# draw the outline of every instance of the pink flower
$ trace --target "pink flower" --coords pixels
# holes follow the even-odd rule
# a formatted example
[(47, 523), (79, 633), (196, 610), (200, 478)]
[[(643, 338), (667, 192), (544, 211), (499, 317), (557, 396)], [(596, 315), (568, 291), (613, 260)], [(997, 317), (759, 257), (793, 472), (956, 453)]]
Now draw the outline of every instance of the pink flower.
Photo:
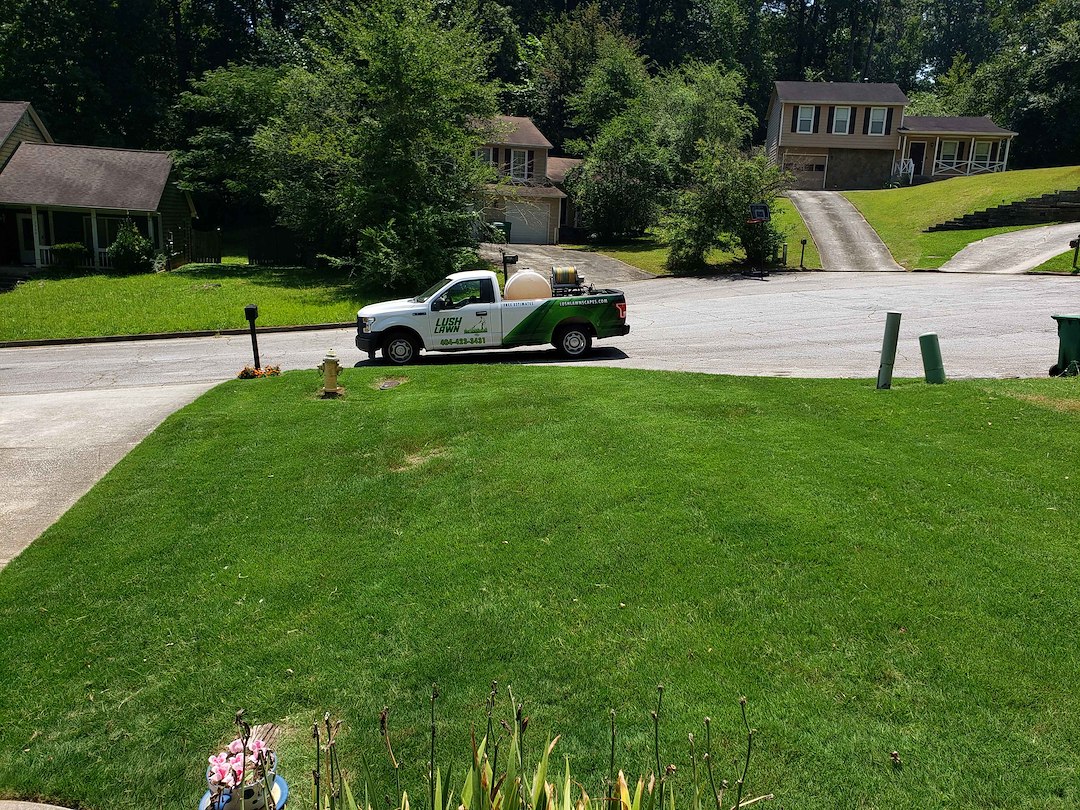
[(227, 754), (224, 752), (209, 757), (208, 762), (211, 767), (220, 765), (223, 766), (227, 763)]
[(236, 739), (231, 742), (228, 748), (228, 752), (232, 754), (238, 754), (244, 751), (244, 745), (242, 739)]
[(243, 754), (239, 753), (232, 757), (229, 763), (232, 769), (236, 773), (236, 778), (238, 783), (243, 780), (244, 770), (244, 762), (245, 758)]
[(211, 765), (211, 782), (215, 784), (231, 787), (235, 784), (235, 778), (230, 764), (226, 762), (216, 763)]
[(256, 763), (262, 762), (265, 758), (269, 750), (267, 744), (262, 739), (253, 739), (249, 744), (249, 752), (250, 750), (252, 760)]

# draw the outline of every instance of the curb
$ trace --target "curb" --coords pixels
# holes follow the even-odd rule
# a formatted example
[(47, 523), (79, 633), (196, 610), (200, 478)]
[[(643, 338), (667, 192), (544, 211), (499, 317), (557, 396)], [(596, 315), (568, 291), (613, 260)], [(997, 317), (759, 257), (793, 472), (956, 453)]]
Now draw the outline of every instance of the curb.
[[(195, 331), (87, 337), (0, 341), (0, 348), (12, 348), (86, 344), (208, 337), (249, 334), (250, 330), (246, 328), (238, 329), (203, 330)], [(256, 328), (259, 334), (337, 329), (355, 327), (356, 321), (305, 325), (261, 327)]]

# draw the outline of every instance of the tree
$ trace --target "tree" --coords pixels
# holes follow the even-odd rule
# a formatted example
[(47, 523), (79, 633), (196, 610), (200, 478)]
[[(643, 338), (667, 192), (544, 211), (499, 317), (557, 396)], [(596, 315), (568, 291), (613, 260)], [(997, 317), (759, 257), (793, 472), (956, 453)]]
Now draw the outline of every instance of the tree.
[(748, 223), (749, 206), (760, 201), (771, 205), (785, 186), (782, 171), (759, 152), (748, 157), (730, 144), (714, 141), (704, 147), (693, 167), (694, 181), (679, 192), (674, 209), (664, 222), (669, 246), (668, 269), (677, 274), (694, 272), (705, 266), (708, 253), (715, 249), (731, 250), (737, 246), (742, 248), (749, 263), (759, 266), (769, 260), (783, 237), (772, 222)]
[(275, 207), (283, 224), (310, 238), (324, 250), (352, 256), (363, 276), (383, 286), (402, 288), (419, 285), (457, 269), (475, 257), (477, 213), (473, 210), (486, 172), (473, 153), (483, 141), (485, 125), (495, 114), (495, 89), (485, 79), (489, 50), (471, 25), (460, 19), (439, 22), (433, 0), (379, 0), (339, 17), (334, 24), (332, 39), (318, 50), (311, 66), (290, 69), (281, 84), (282, 110), (256, 133), (254, 142), (269, 171), (268, 202)]

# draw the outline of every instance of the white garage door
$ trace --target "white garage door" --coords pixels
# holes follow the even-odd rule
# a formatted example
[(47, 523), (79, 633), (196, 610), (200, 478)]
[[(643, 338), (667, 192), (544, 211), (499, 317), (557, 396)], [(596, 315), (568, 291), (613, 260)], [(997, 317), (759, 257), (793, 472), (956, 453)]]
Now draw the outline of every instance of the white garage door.
[(514, 202), (506, 201), (504, 215), (507, 222), (511, 223), (510, 242), (516, 243), (549, 244), (549, 227), (550, 207), (546, 205), (539, 205), (532, 203), (518, 201)]

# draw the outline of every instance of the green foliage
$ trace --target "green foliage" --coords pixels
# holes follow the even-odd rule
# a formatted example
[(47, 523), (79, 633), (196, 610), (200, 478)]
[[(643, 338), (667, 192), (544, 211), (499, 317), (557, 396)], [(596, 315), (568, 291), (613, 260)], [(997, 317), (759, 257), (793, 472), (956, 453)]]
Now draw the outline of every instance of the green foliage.
[(107, 247), (107, 254), (115, 270), (124, 273), (141, 273), (148, 272), (153, 269), (154, 261), (154, 255), (152, 245), (149, 239), (143, 236), (133, 222), (127, 220), (120, 225), (113, 243)]
[(282, 108), (253, 138), (260, 158), (267, 167), (269, 184), (264, 197), (278, 211), (281, 222), (325, 250), (353, 257), (364, 281), (396, 288), (413, 288), (452, 271), (468, 258), (475, 243), (473, 206), (487, 173), (472, 154), (485, 137), (479, 124), (495, 114), (494, 88), (482, 79), (489, 51), (465, 20), (439, 21), (432, 1), (383, 0), (334, 18), (334, 45), (318, 49), (310, 67), (293, 67), (281, 82)]
[(76, 270), (80, 265), (82, 260), (87, 257), (89, 253), (85, 245), (81, 243), (60, 243), (52, 246), (52, 256), (58, 267), (65, 272), (71, 272)]
[(628, 41), (616, 37), (607, 37), (600, 40), (596, 60), (587, 75), (580, 91), (569, 98), (568, 105), (573, 115), (573, 123), (584, 136), (590, 138), (595, 137), (603, 125), (625, 112), (629, 106), (644, 97), (649, 89), (650, 78), (643, 59)]
[(771, 205), (782, 190), (784, 178), (781, 170), (760, 153), (747, 157), (729, 145), (717, 142), (704, 152), (693, 167), (694, 181), (679, 194), (675, 208), (664, 223), (669, 244), (668, 269), (675, 274), (691, 273), (704, 268), (708, 253), (715, 249), (729, 250), (737, 244), (743, 249), (748, 263), (761, 266), (772, 258), (775, 249), (783, 240), (783, 235), (773, 222), (747, 223), (750, 203), (762, 202)]

